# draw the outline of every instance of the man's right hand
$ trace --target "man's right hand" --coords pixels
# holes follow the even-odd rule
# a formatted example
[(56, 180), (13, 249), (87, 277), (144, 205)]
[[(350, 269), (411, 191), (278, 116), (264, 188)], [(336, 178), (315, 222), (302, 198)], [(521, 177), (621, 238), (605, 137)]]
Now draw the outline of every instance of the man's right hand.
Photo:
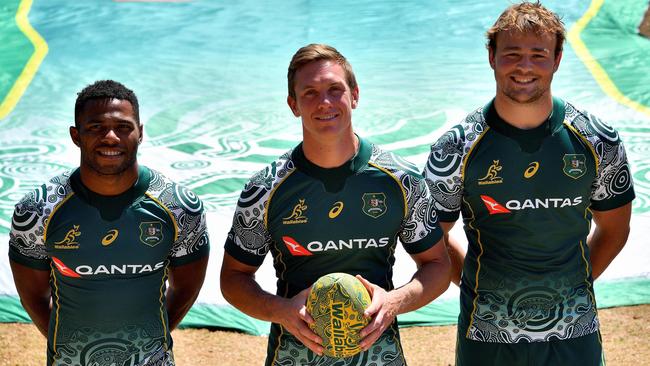
[(313, 324), (314, 320), (306, 309), (306, 302), (311, 288), (306, 288), (292, 298), (284, 299), (280, 301), (276, 312), (277, 316), (276, 322), (297, 338), (307, 347), (315, 353), (322, 356), (324, 348), (322, 345), (322, 339), (312, 331), (309, 325)]

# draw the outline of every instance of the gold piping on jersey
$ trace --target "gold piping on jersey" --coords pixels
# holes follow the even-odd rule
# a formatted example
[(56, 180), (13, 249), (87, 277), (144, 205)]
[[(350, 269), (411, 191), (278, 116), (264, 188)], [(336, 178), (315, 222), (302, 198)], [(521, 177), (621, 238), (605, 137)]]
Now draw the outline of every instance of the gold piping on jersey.
[(292, 169), (294, 170), (289, 171), (287, 175), (272, 188), (267, 201), (265, 204), (264, 217), (264, 226), (267, 231), (268, 231), (268, 213), (270, 206), (271, 201), (276, 191), (280, 186), (283, 183), (288, 179), (288, 177), (292, 175), (292, 173), (296, 171), (296, 168)]
[(380, 166), (373, 162), (368, 161), (368, 164), (378, 169), (386, 174), (394, 180), (395, 180), (402, 193), (402, 196), (404, 204), (404, 218), (405, 220), (408, 216), (408, 205), (407, 196), (406, 192), (399, 179), (392, 173), (386, 169)]
[[(284, 334), (284, 328), (282, 325), (278, 324), (278, 325), (280, 329), (280, 333), (277, 338), (277, 343), (273, 358), (271, 365), (275, 365), (275, 363), (277, 359), (279, 350), (281, 346), (281, 339)], [(285, 289), (284, 293), (282, 297), (285, 298), (288, 296), (288, 285), (289, 284), (285, 285)]]
[[(586, 243), (581, 239), (579, 243), (580, 246), (582, 257), (585, 267), (585, 277), (584, 281), (587, 286), (586, 287), (592, 302), (593, 309), (597, 317), (597, 313), (595, 295), (593, 291), (593, 285), (589, 281), (589, 272), (590, 264), (586, 257), (586, 250), (585, 246)], [(591, 210), (587, 207), (585, 210), (584, 217), (588, 224), (588, 231), (591, 232), (591, 220), (586, 218), (589, 213), (593, 215)]]
[(60, 296), (55, 273), (51, 261), (51, 271), (50, 275), (52, 279), (52, 283), (54, 288), (54, 295), (56, 298), (56, 309), (55, 320), (52, 343), (55, 356), (58, 356), (57, 346), (56, 341), (57, 343), (57, 337), (59, 322), (59, 318), (60, 306), (59, 302)]
[(480, 231), (473, 226), (475, 215), (470, 204), (463, 197), (463, 201), (468, 207), (471, 213), (471, 217), (468, 221), (468, 226), (477, 232), (477, 241), (479, 245), (480, 251), (479, 255), (477, 257), (477, 267), (475, 275), (474, 297), (473, 304), (473, 308), (470, 317), (470, 321), (466, 333), (466, 338), (469, 338), (469, 333), (472, 327), (474, 321), (474, 317), (476, 312), (478, 296), (478, 291), (479, 275), (481, 268), (481, 263), (480, 261), (484, 251), (483, 245), (481, 241), (481, 235)]
[(598, 176), (599, 168), (600, 163), (597, 155), (594, 149), (594, 148), (589, 140), (584, 137), (579, 131), (572, 126), (565, 120), (564, 123), (567, 128), (576, 135), (584, 142), (591, 152), (594, 158), (595, 164), (596, 176)]
[(166, 281), (168, 277), (168, 273), (169, 269), (168, 266), (165, 266), (165, 270), (162, 279), (160, 289), (160, 298), (159, 296), (160, 310), (161, 323), (163, 330), (163, 336), (164, 340), (163, 342), (165, 353), (168, 349), (167, 338), (167, 331), (168, 325), (165, 321), (165, 316), (166, 308), (163, 301), (164, 295), (164, 289)]
[[(52, 218), (54, 217), (54, 215), (58, 210), (65, 203), (73, 196), (74, 196), (74, 192), (72, 192), (67, 196), (60, 202), (56, 205), (48, 217), (44, 228), (43, 239), (45, 245), (45, 243), (47, 239), (47, 236), (48, 228)], [(45, 196), (43, 199), (46, 200)]]
[(164, 209), (173, 222), (174, 230), (174, 243), (176, 242), (178, 238), (178, 234), (179, 230), (178, 225), (176, 219), (174, 215), (169, 208), (151, 194), (149, 192), (145, 192), (145, 195), (151, 199)]
[(479, 144), (482, 139), (490, 129), (490, 128), (486, 123), (485, 128), (485, 130), (478, 136), (476, 140), (471, 146), (469, 150), (465, 155), (462, 161), (462, 165), (460, 177), (463, 184), (464, 186), (465, 172), (465, 171), (467, 164), (468, 159), (471, 154), (474, 150), (475, 147)]

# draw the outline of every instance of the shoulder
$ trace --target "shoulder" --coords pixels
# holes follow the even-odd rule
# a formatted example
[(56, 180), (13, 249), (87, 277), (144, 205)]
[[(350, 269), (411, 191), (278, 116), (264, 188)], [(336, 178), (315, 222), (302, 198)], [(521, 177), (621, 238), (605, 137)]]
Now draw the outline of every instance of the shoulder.
[(620, 144), (620, 137), (617, 131), (608, 124), (592, 114), (584, 110), (579, 109), (567, 102), (565, 102), (565, 118), (569, 126), (579, 133), (584, 138), (590, 143), (595, 146), (600, 144), (615, 145)]
[(369, 165), (373, 166), (385, 172), (400, 178), (407, 177), (415, 179), (421, 179), (422, 177), (418, 170), (417, 166), (396, 154), (382, 149), (375, 144), (371, 144), (372, 148), (372, 152), (369, 161)]
[(73, 192), (70, 182), (70, 177), (73, 171), (67, 171), (52, 178), (47, 182), (39, 186), (26, 194), (15, 206), (15, 215), (20, 215), (28, 213), (33, 216), (48, 216), (52, 213), (53, 209), (68, 198)]
[(246, 184), (240, 196), (237, 206), (243, 208), (252, 206), (258, 203), (265, 202), (274, 190), (295, 170), (295, 166), (291, 156), (293, 148), (281, 156), (263, 169), (253, 175)]
[(479, 138), (487, 129), (487, 125), (483, 111), (485, 107), (481, 107), (469, 114), (458, 124), (445, 131), (432, 147), (432, 152), (435, 151), (443, 155), (461, 155), (467, 152), (472, 144), (476, 142)]
[(146, 194), (160, 205), (167, 209), (177, 218), (182, 214), (186, 214), (194, 216), (201, 214), (203, 211), (203, 203), (195, 193), (184, 186), (177, 183), (154, 169), (148, 168), (150, 175), (150, 179)]

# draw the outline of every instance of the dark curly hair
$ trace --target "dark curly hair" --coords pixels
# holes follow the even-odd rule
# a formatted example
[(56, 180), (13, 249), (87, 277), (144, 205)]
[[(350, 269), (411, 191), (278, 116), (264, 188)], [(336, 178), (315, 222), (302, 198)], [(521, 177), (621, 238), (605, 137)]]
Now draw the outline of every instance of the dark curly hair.
[(75, 127), (79, 127), (78, 119), (86, 103), (91, 100), (102, 99), (114, 99), (125, 100), (130, 102), (134, 111), (135, 117), (137, 122), (140, 123), (139, 112), (139, 106), (137, 98), (134, 92), (118, 82), (111, 80), (99, 80), (87, 86), (80, 92), (78, 94), (75, 104)]

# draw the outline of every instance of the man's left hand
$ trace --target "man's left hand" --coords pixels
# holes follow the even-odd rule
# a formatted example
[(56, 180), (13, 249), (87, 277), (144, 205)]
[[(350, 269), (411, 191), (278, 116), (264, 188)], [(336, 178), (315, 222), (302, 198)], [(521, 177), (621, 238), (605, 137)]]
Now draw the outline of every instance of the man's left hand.
[(362, 339), (359, 345), (366, 352), (379, 338), (384, 332), (394, 321), (399, 309), (399, 303), (391, 294), (381, 287), (371, 283), (360, 275), (355, 276), (359, 279), (368, 291), (372, 299), (371, 303), (364, 312), (364, 316), (371, 319), (369, 324), (361, 330), (360, 335)]

